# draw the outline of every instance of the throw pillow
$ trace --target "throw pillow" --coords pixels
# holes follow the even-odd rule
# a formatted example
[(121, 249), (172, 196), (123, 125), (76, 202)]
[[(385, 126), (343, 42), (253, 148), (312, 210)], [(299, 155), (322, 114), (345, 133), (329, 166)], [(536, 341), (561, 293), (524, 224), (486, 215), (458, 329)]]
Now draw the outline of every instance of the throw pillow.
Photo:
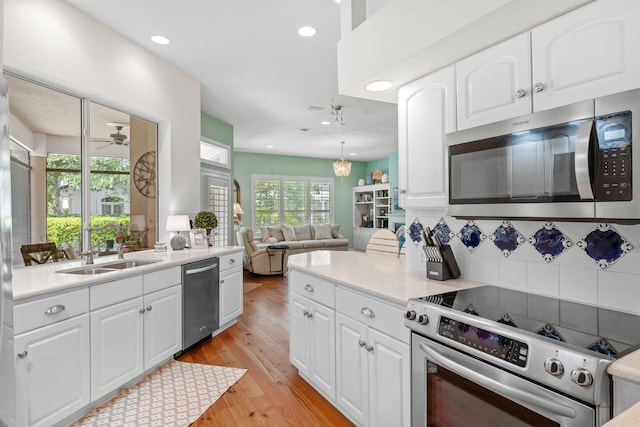
[(331, 233), (333, 238), (335, 239), (339, 238), (339, 229), (340, 225), (332, 225), (331, 228)]
[(300, 241), (305, 240), (311, 240), (311, 233), (309, 225), (304, 225), (300, 226), (297, 226), (293, 227), (296, 236), (296, 240)]
[(282, 228), (278, 227), (269, 227), (269, 232), (271, 237), (275, 237), (278, 241), (283, 241), (285, 240)]
[(267, 227), (262, 226), (260, 227), (261, 231), (261, 241), (264, 243), (266, 243), (267, 239), (272, 236), (270, 236), (269, 228)]
[(317, 225), (319, 224), (314, 224), (313, 227), (314, 227), (315, 235), (315, 240), (319, 240), (332, 239), (331, 226), (327, 224)]
[(284, 238), (284, 240), (289, 241), (296, 241), (296, 235), (293, 226), (292, 226), (288, 224), (283, 224), (281, 225)]
[(266, 239), (265, 243), (272, 244), (274, 244), (278, 242), (277, 238), (273, 237), (270, 237)]

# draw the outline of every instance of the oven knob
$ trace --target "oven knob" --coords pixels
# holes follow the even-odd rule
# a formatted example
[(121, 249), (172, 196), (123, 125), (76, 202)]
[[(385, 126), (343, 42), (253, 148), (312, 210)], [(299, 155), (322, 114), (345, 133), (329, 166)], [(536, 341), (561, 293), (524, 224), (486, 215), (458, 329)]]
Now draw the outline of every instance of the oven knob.
[(571, 373), (571, 378), (574, 383), (580, 386), (585, 387), (590, 386), (593, 382), (593, 378), (591, 373), (587, 370), (583, 368), (575, 368)]
[(545, 371), (554, 376), (560, 376), (563, 374), (564, 370), (563, 363), (562, 365), (561, 361), (555, 358), (547, 358), (544, 363), (544, 367)]
[(410, 320), (415, 320), (416, 318), (416, 314), (415, 310), (410, 310), (405, 313), (405, 319)]
[(418, 323), (422, 325), (426, 325), (428, 323), (428, 319), (427, 315), (422, 314), (418, 316), (417, 321)]

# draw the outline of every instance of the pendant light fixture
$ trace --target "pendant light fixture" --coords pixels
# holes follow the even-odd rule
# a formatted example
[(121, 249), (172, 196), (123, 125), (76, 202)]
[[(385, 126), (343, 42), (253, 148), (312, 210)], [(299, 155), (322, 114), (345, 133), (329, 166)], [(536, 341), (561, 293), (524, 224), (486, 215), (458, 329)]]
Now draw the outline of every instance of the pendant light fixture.
[(343, 155), (344, 151), (344, 147), (345, 141), (340, 142), (342, 149), (341, 154), (341, 158), (333, 163), (333, 167), (335, 175), (339, 177), (345, 177), (350, 175), (352, 163), (344, 159)]

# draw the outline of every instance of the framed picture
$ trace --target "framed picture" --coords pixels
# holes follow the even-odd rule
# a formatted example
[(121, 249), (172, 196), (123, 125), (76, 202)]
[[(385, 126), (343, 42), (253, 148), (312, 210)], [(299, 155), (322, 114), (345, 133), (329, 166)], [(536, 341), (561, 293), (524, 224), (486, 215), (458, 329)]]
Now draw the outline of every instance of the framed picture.
[(190, 235), (191, 249), (204, 249), (208, 248), (208, 241), (207, 234), (205, 229), (192, 229), (189, 231)]

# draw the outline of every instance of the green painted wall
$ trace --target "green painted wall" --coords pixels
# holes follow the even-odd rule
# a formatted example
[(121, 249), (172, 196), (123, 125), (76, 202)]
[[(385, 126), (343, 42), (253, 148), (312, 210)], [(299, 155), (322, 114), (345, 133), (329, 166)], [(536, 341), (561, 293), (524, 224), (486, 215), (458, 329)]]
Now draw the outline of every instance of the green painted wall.
[(262, 175), (334, 177), (335, 191), (334, 199), (335, 205), (335, 223), (341, 225), (340, 232), (352, 242), (352, 187), (357, 185), (358, 179), (365, 176), (367, 167), (365, 162), (353, 162), (350, 176), (343, 178), (335, 177), (333, 173), (333, 159), (324, 159), (288, 156), (281, 156), (251, 153), (235, 152), (233, 156), (234, 167), (233, 171), (234, 177), (240, 185), (241, 193), (241, 204), (245, 214), (242, 221), (244, 226), (251, 226), (252, 220), (251, 202), (252, 198), (251, 189), (251, 174)]

